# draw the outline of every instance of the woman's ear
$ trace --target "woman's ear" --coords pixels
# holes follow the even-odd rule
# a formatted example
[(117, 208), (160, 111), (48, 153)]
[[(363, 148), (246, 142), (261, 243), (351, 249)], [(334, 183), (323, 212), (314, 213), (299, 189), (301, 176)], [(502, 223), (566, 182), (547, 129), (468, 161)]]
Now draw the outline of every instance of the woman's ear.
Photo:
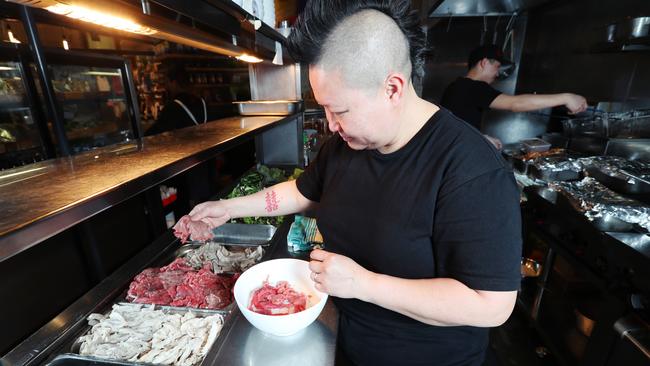
[(386, 94), (392, 102), (396, 102), (401, 99), (406, 89), (407, 81), (403, 74), (397, 73), (392, 73), (387, 77), (385, 84), (385, 90)]

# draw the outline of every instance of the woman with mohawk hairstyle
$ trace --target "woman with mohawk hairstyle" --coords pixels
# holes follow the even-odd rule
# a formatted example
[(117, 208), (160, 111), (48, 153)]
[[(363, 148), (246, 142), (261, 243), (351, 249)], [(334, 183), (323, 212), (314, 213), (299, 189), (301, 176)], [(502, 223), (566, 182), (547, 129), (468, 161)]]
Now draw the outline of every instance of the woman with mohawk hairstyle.
[(304, 211), (318, 203), (318, 224), (325, 240), (325, 250), (312, 250), (310, 266), (317, 289), (331, 295), (340, 312), (339, 341), (342, 349), (354, 365), (481, 365), (487, 345), (489, 328), (503, 324), (512, 312), (520, 282), (521, 228), (518, 191), (512, 172), (491, 144), (479, 132), (447, 112), (417, 96), (411, 78), (421, 70), (423, 35), (407, 1), (375, 1), (311, 0), (299, 18), (289, 39), (289, 48), (295, 59), (309, 66), (309, 76), (315, 98), (325, 111), (331, 131), (338, 133), (323, 146), (316, 159), (299, 179), (282, 183), (250, 196), (196, 205), (190, 217), (216, 227), (233, 217), (282, 215)]

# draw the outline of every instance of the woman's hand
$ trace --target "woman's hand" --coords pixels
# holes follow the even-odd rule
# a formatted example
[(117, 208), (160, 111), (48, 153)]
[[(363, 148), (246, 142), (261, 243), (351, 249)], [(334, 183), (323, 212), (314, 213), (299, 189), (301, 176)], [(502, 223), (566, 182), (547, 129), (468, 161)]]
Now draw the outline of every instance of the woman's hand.
[(214, 228), (222, 225), (231, 219), (231, 217), (226, 207), (224, 201), (208, 201), (196, 205), (189, 214), (192, 221), (201, 221), (207, 224), (212, 228)]
[(311, 260), (308, 268), (312, 271), (311, 278), (315, 283), (316, 289), (330, 295), (342, 298), (357, 298), (364, 300), (366, 286), (373, 274), (348, 257), (318, 249), (314, 249), (310, 255)]

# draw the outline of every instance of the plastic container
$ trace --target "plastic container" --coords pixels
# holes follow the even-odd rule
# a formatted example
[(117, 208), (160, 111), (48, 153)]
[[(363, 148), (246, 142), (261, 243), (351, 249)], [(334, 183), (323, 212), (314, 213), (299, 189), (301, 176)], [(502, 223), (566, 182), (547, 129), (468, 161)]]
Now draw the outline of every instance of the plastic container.
[(538, 138), (533, 138), (535, 139), (526, 139), (521, 141), (523, 150), (527, 152), (541, 152), (549, 150), (551, 146), (551, 144), (543, 140)]

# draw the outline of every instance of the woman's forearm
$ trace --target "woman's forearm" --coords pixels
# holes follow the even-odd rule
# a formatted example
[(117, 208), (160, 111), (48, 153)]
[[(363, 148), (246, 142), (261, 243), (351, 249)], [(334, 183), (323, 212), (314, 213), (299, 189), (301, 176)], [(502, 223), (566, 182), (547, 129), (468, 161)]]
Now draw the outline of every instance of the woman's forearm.
[(477, 291), (470, 288), (455, 279), (447, 278), (425, 279), (420, 280), (404, 279), (371, 273), (365, 283), (361, 285), (360, 298), (367, 301), (397, 312), (428, 324), (440, 326), (456, 326), (465, 325), (481, 327), (491, 327), (500, 325), (507, 320), (511, 313), (516, 299), (516, 291), (499, 292), (493, 291)]
[(247, 217), (254, 216), (258, 217), (286, 215), (304, 211), (314, 203), (306, 199), (297, 189), (295, 180), (292, 180), (274, 185), (261, 191), (248, 196), (235, 198), (223, 201), (228, 212), (231, 218)]

